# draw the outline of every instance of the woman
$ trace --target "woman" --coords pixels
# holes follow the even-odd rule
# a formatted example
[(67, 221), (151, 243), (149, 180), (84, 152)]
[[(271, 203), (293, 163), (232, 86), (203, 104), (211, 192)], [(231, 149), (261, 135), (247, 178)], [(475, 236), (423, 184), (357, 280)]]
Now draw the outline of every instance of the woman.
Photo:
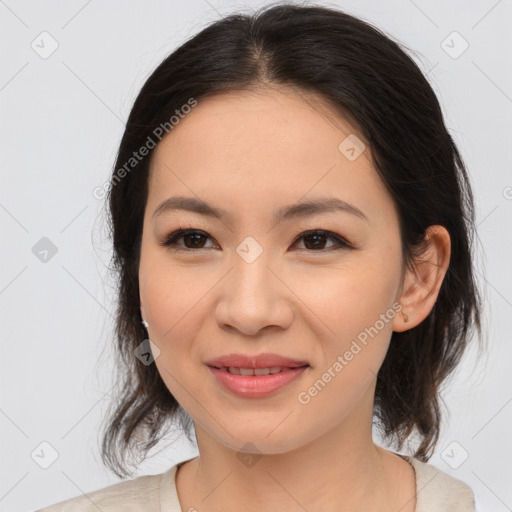
[[(332, 8), (279, 4), (250, 16), (232, 15), (210, 25), (167, 57), (146, 81), (133, 106), (119, 150), (109, 192), (115, 267), (120, 277), (117, 334), (123, 380), (121, 393), (103, 436), (103, 461), (120, 477), (127, 476), (127, 453), (143, 459), (174, 420), (197, 445), (199, 456), (175, 465), (163, 474), (138, 477), (49, 507), (44, 511), (85, 510), (209, 511), (228, 510), (346, 511), (367, 510), (414, 512), (473, 511), (475, 501), (470, 487), (427, 463), (438, 441), (440, 425), (439, 387), (460, 361), (474, 327), (480, 332), (480, 300), (473, 276), (471, 245), (474, 232), (473, 199), (463, 161), (445, 126), (437, 98), (420, 70), (399, 45), (365, 22)], [(378, 446), (372, 436), (373, 423), (397, 451), (415, 434), (417, 443), (412, 456)]]

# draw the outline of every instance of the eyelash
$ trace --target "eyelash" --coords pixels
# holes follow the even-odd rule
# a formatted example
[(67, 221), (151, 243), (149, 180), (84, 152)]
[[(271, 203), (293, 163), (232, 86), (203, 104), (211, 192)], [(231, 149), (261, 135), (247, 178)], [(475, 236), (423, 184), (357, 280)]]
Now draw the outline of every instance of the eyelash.
[[(294, 240), (293, 245), (303, 238), (314, 235), (318, 235), (323, 236), (336, 242), (338, 247), (335, 246), (325, 249), (316, 250), (300, 249), (309, 252), (323, 252), (344, 249), (354, 249), (353, 245), (349, 243), (346, 239), (330, 231), (319, 229), (314, 229), (312, 230), (308, 230), (302, 233)], [(201, 230), (193, 229), (185, 229), (180, 227), (179, 229), (169, 234), (159, 245), (166, 247), (169, 251), (185, 251), (190, 252), (195, 251), (212, 249), (211, 247), (203, 248), (196, 248), (196, 249), (178, 246), (175, 242), (187, 234), (197, 234), (204, 235), (208, 238), (212, 238), (207, 233)]]

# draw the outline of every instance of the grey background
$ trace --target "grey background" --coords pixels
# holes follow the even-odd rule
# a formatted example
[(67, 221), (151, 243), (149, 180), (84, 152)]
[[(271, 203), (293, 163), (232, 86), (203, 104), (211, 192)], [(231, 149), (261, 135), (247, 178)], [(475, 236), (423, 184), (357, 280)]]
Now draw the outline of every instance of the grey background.
[[(92, 192), (108, 180), (129, 108), (146, 77), (170, 51), (212, 21), (234, 11), (247, 12), (268, 2), (199, 0), (145, 2), (141, 0), (44, 2), (0, 0), (0, 38), (2, 61), (0, 68), (0, 136), (1, 154), (0, 221), (1, 225), (0, 298), (2, 356), (0, 360), (0, 510), (16, 512), (32, 510), (118, 482), (100, 463), (97, 433), (112, 390), (112, 356), (113, 286), (106, 273), (110, 254), (102, 202)], [(437, 451), (429, 462), (469, 484), (474, 490), (480, 510), (504, 511), (512, 509), (512, 442), (510, 434), (512, 407), (510, 322), (512, 311), (511, 247), (512, 189), (511, 161), (512, 77), (510, 57), (512, 0), (461, 1), (362, 0), (316, 3), (340, 7), (371, 22), (415, 51), (415, 58), (430, 80), (443, 106), (446, 122), (460, 148), (470, 172), (476, 198), (479, 237), (478, 276), (483, 288), (485, 304), (485, 331), (489, 341), (489, 356), (477, 360), (475, 351), (469, 353), (455, 378), (448, 384), (444, 397), (448, 413)], [(141, 465), (138, 475), (162, 472), (176, 462), (195, 456), (195, 450), (183, 438)], [(53, 43), (58, 48), (48, 57)]]

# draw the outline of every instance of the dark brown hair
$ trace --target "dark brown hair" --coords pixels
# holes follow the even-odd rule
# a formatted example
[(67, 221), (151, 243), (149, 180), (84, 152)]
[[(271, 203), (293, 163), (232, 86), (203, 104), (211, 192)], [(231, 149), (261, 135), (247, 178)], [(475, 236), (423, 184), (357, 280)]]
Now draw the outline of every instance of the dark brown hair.
[(420, 251), (427, 226), (438, 224), (447, 228), (451, 238), (451, 261), (434, 307), (424, 322), (405, 332), (393, 332), (388, 352), (378, 374), (373, 415), (384, 437), (401, 448), (411, 434), (419, 435), (420, 442), (414, 456), (426, 463), (438, 440), (441, 421), (440, 398), (441, 385), (456, 367), (468, 344), (474, 325), (480, 335), (480, 299), (473, 272), (472, 249), (475, 232), (473, 197), (464, 163), (445, 125), (437, 97), (421, 71), (400, 44), (366, 22), (338, 10), (317, 6), (300, 6), (283, 3), (262, 9), (251, 15), (233, 14), (209, 25), (170, 54), (148, 78), (135, 101), (121, 141), (108, 193), (110, 228), (113, 240), (113, 269), (118, 280), (118, 303), (115, 334), (120, 378), (117, 400), (113, 404), (103, 432), (102, 461), (120, 477), (128, 476), (126, 455), (135, 453), (140, 461), (161, 439), (172, 421), (192, 440), (193, 422), (166, 387), (155, 364), (144, 365), (133, 353), (147, 334), (140, 321), (138, 275), (143, 220), (148, 190), (149, 154), (127, 170), (132, 154), (155, 138), (155, 129), (169, 121), (172, 115), (193, 98), (198, 102), (211, 94), (269, 86), (288, 86), (320, 96), (353, 123), (368, 144), (375, 167), (398, 207), (404, 262), (409, 266)]

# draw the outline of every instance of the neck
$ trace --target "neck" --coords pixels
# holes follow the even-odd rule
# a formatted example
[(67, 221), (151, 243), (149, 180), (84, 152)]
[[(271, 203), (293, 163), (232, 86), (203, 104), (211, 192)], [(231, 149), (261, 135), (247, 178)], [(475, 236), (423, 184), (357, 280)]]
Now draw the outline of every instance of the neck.
[(398, 482), (404, 482), (406, 461), (373, 444), (371, 416), (362, 421), (356, 417), (350, 418), (304, 445), (285, 453), (269, 454), (256, 453), (251, 457), (231, 449), (213, 438), (206, 430), (196, 423), (196, 433), (200, 456), (185, 464), (180, 470), (176, 478), (176, 484), (181, 505), (184, 510), (195, 509), (205, 512), (221, 510), (243, 510), (249, 512), (258, 512), (282, 508), (289, 511), (320, 510), (335, 510), (342, 512), (357, 510), (396, 510), (402, 507), (402, 512), (414, 511), (414, 503), (405, 504), (412, 499), (410, 484), (405, 494), (397, 488)]

